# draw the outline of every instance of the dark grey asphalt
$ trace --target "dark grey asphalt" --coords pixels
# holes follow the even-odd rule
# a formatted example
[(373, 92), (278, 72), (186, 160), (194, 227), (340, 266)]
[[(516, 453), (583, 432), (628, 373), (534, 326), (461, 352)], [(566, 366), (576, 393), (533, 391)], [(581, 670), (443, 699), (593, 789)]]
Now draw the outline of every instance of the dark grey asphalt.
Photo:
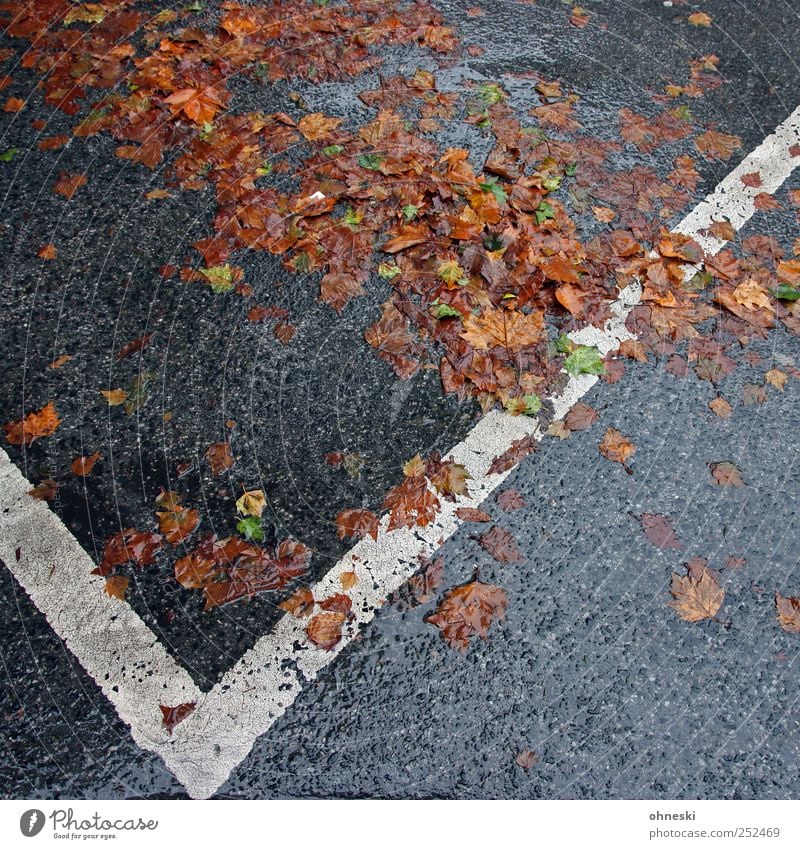
[[(777, 333), (761, 350), (763, 364), (739, 369), (720, 386), (736, 412), (724, 423), (708, 412), (709, 384), (636, 365), (614, 386), (600, 385), (588, 400), (603, 411), (593, 430), (547, 444), (511, 477), (529, 506), (500, 518), (524, 548), (525, 562), (501, 567), (479, 548), (468, 525), (444, 549), (448, 587), (470, 577), (474, 568), (509, 592), (510, 608), (504, 622), (462, 658), (423, 619), (431, 605), (405, 613), (389, 607), (299, 699), (219, 792), (224, 796), (551, 797), (793, 797), (798, 791), (797, 639), (776, 628), (772, 593), (800, 594), (796, 531), (798, 394), (792, 383), (761, 407), (741, 407), (741, 384), (759, 381), (775, 353), (800, 361), (800, 342)], [(25, 403), (64, 397), (65, 426), (18, 461), (31, 479), (64, 470), (73, 457), (99, 448), (106, 458), (83, 488), (65, 480), (61, 513), (88, 550), (117, 528), (145, 523), (159, 486), (174, 481), (175, 463), (201, 454), (234, 418), (237, 461), (226, 513), (214, 505), (221, 481), (194, 475), (179, 482), (194, 503), (208, 502), (205, 525), (228, 534), (237, 484), (265, 485), (276, 529), (314, 545), (318, 575), (342, 553), (329, 522), (341, 507), (375, 503), (409, 455), (458, 442), (474, 420), (475, 408), (441, 399), (435, 371), (400, 385), (361, 340), (386, 292), (377, 289), (349, 306), (342, 321), (315, 303), (315, 288), (261, 256), (242, 262), (261, 302), (285, 305), (301, 329), (286, 349), (243, 317), (249, 304), (158, 281), (153, 269), (181, 257), (204, 232), (212, 197), (189, 192), (149, 205), (141, 196), (160, 179), (115, 159), (110, 139), (96, 138), (47, 155), (34, 150), (5, 167), (3, 329), (0, 398), (5, 422)], [(441, 72), (444, 83), (535, 70), (564, 80), (582, 95), (581, 118), (602, 138), (616, 133), (619, 106), (654, 113), (650, 97), (667, 79), (684, 80), (688, 58), (714, 51), (729, 84), (691, 106), (699, 118), (743, 138), (743, 155), (794, 109), (799, 89), (798, 12), (785, 2), (703, 3), (718, 27), (703, 31), (679, 22), (689, 8), (652, 2), (583, 4), (597, 14), (584, 31), (569, 27), (564, 3), (488, 4), (486, 17), (465, 17), (466, 2), (438, 4), (486, 54)], [(5, 569), (2, 573), (3, 620), (0, 791), (7, 797), (132, 797), (182, 794), (156, 757), (138, 751), (112, 709), (57, 640)], [(203, 616), (197, 599), (175, 586), (165, 565), (138, 578), (131, 602), (205, 688), (274, 622), (276, 598)], [(732, 554), (746, 559), (742, 569), (723, 572), (729, 626), (682, 623), (667, 607), (669, 574), (691, 556), (704, 556), (717, 568)], [(158, 389), (140, 417), (110, 416), (96, 390), (129, 382), (135, 363), (112, 361), (121, 344), (151, 328), (158, 332), (144, 362), (159, 372)], [(369, 78), (350, 85), (299, 88), (314, 108), (360, 120), (352, 99)], [(685, 550), (658, 552), (628, 513), (668, 513)], [(610, 424), (637, 443), (633, 477), (601, 458), (595, 447)], [(365, 454), (368, 466), (360, 483), (325, 467), (321, 454), (343, 448)], [(727, 491), (713, 486), (705, 463), (723, 458), (741, 465), (747, 488)], [(236, 108), (285, 109), (287, 89), (241, 88)], [(90, 172), (89, 182), (68, 206), (49, 192), (59, 170)], [(771, 213), (755, 223), (788, 245), (799, 230), (789, 213)], [(2, 145), (31, 149), (37, 136), (24, 120), (11, 123)], [(435, 65), (416, 51), (397, 51), (385, 71)], [(734, 163), (702, 166), (704, 194)], [(470, 145), (477, 163), (486, 144), (475, 130), (447, 142)], [(59, 244), (60, 259), (43, 267), (34, 254), (48, 240)], [(675, 145), (643, 162), (668, 170), (682, 146)], [(513, 758), (524, 747), (538, 751), (542, 760), (526, 773)], [(81, 354), (55, 374), (43, 368), (58, 353)], [(524, 85), (502, 78), (517, 104), (525, 107)], [(28, 95), (30, 83), (19, 73), (10, 94)], [(169, 429), (160, 420), (165, 409), (174, 413)]]

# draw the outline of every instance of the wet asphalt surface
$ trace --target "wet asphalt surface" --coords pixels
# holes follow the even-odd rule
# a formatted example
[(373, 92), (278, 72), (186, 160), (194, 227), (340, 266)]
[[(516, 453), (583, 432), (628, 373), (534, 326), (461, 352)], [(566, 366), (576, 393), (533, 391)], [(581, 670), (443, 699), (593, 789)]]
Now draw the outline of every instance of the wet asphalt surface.
[[(715, 391), (695, 377), (675, 378), (660, 366), (629, 364), (619, 384), (598, 386), (586, 400), (602, 411), (594, 427), (563, 442), (549, 438), (506, 482), (526, 499), (525, 509), (502, 514), (491, 498), (488, 507), (516, 537), (526, 558), (519, 564), (496, 564), (471, 538), (480, 527), (467, 525), (443, 548), (447, 588), (470, 578), (474, 571), (509, 592), (509, 613), (463, 657), (447, 647), (423, 617), (434, 604), (404, 612), (389, 606), (299, 698), (219, 791), (225, 797), (790, 798), (798, 794), (797, 639), (776, 627), (773, 593), (800, 593), (795, 517), (800, 484), (794, 440), (800, 408), (794, 381), (756, 408), (741, 405), (742, 385), (800, 355), (799, 340), (776, 332), (758, 348), (762, 363), (741, 365), (719, 388), (735, 409), (730, 421), (721, 421), (705, 407)], [(286, 348), (244, 316), (251, 303), (158, 279), (156, 267), (182, 261), (191, 243), (208, 232), (212, 195), (177, 191), (165, 202), (142, 199), (161, 177), (120, 162), (109, 139), (76, 140), (63, 151), (40, 153), (28, 119), (40, 115), (51, 122), (42, 135), (66, 131), (69, 122), (34, 99), (23, 120), (8, 121), (2, 145), (28, 150), (3, 171), (3, 323), (0, 392), (4, 422), (56, 396), (64, 423), (54, 437), (12, 457), (33, 481), (52, 473), (64, 481), (56, 508), (87, 550), (100, 552), (103, 538), (125, 526), (147, 526), (159, 486), (178, 488), (202, 509), (205, 529), (228, 534), (240, 485), (264, 487), (276, 536), (293, 535), (315, 548), (314, 574), (322, 574), (344, 551), (330, 522), (342, 507), (376, 505), (408, 456), (454, 445), (476, 420), (476, 407), (443, 398), (433, 369), (401, 384), (362, 341), (387, 293), (378, 283), (337, 317), (316, 299), (314, 281), (287, 274), (271, 257), (249, 256), (240, 261), (260, 303), (286, 307), (299, 331)], [(614, 137), (620, 106), (655, 114), (650, 96), (667, 81), (686, 79), (688, 58), (714, 51), (727, 84), (691, 105), (695, 115), (743, 138), (742, 156), (795, 108), (799, 81), (798, 12), (787, 3), (703, 3), (717, 26), (709, 30), (686, 26), (687, 7), (656, 2), (583, 4), (597, 15), (584, 31), (570, 26), (564, 3), (487, 4), (485, 17), (466, 17), (466, 2), (438, 6), (485, 55), (451, 62), (439, 72), (441, 87), (457, 89), (465, 79), (500, 79), (521, 109), (529, 86), (515, 76), (530, 70), (561, 79), (580, 94), (579, 117), (597, 138)], [(0, 573), (3, 615), (0, 789), (5, 797), (180, 797), (182, 790), (157, 758), (139, 750), (112, 709), (4, 568)], [(275, 620), (277, 597), (204, 615), (197, 597), (174, 584), (166, 562), (137, 574), (130, 602), (203, 688), (210, 687)], [(670, 574), (695, 555), (719, 569), (731, 555), (746, 560), (739, 569), (722, 569), (724, 624), (684, 624), (666, 605)], [(377, 81), (369, 74), (345, 84), (262, 87), (241, 83), (235, 108), (287, 109), (286, 94), (293, 87), (316, 109), (360, 121), (372, 114), (353, 95)], [(127, 340), (156, 331), (140, 366), (157, 372), (149, 402), (132, 418), (105, 406), (98, 389), (128, 386), (140, 365), (135, 358), (117, 363), (113, 355)], [(596, 448), (607, 426), (617, 427), (637, 444), (632, 476), (601, 458)], [(647, 541), (632, 513), (669, 514), (684, 549), (660, 552)], [(237, 462), (230, 478), (212, 478), (199, 457), (230, 430)], [(799, 234), (792, 212), (760, 214), (748, 232), (772, 233), (787, 245)], [(360, 481), (325, 465), (322, 455), (334, 449), (360, 453), (366, 460)], [(706, 463), (735, 461), (748, 485), (740, 490), (714, 487)], [(437, 65), (422, 52), (404, 48), (387, 54), (384, 74)], [(60, 170), (92, 175), (69, 205), (49, 191)], [(73, 457), (97, 450), (104, 456), (84, 488), (64, 472)], [(478, 130), (458, 128), (445, 143), (468, 146), (477, 164), (489, 148)], [(621, 165), (640, 160), (666, 174), (682, 143), (645, 158), (626, 152)], [(737, 162), (700, 164), (702, 196)], [(513, 762), (520, 750), (535, 749), (541, 760), (527, 772)], [(41, 264), (35, 252), (50, 240), (59, 246), (59, 260)], [(33, 83), (20, 71), (8, 93), (27, 97)], [(56, 373), (44, 367), (63, 352), (76, 357)], [(175, 467), (189, 459), (196, 469), (176, 483)]]

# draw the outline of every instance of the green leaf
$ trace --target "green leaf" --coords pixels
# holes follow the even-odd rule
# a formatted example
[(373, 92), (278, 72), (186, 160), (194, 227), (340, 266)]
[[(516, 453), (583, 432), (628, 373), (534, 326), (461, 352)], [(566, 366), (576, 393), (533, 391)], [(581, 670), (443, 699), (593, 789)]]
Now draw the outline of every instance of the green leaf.
[(451, 317), (456, 317), (461, 318), (461, 314), (458, 310), (447, 304), (436, 304), (433, 308), (435, 318), (440, 319)]
[(265, 161), (260, 167), (256, 169), (256, 176), (261, 177), (267, 176), (272, 173), (273, 169), (272, 163)]
[(322, 151), (326, 156), (336, 156), (344, 151), (344, 146), (337, 144), (333, 144), (323, 148)]
[(344, 219), (344, 223), (352, 227), (356, 227), (361, 224), (363, 217), (363, 213), (357, 212), (350, 207), (348, 207), (345, 212)]
[(541, 201), (538, 207), (535, 211), (535, 214), (537, 219), (537, 223), (541, 225), (546, 220), (555, 218), (554, 208), (546, 201)]
[(237, 531), (248, 540), (263, 541), (264, 537), (263, 529), (260, 517), (252, 516), (241, 519), (237, 522)]
[(523, 411), (523, 415), (534, 416), (538, 414), (542, 406), (541, 398), (536, 394), (524, 395), (522, 400), (525, 402), (525, 407)]
[(204, 4), (198, 0), (194, 0), (196, 1), (184, 7), (184, 11), (191, 12), (201, 12), (204, 8)]
[(478, 95), (488, 107), (502, 101), (506, 98), (506, 94), (502, 88), (498, 84), (490, 82), (483, 82), (478, 89)]
[(543, 187), (549, 192), (556, 191), (560, 186), (563, 178), (559, 175), (544, 179), (542, 182)]
[(383, 279), (391, 280), (396, 276), (401, 273), (401, 269), (394, 263), (390, 262), (381, 262), (378, 267), (378, 275)]
[(500, 204), (505, 204), (507, 201), (507, 195), (503, 187), (498, 183), (496, 178), (492, 177), (488, 177), (484, 183), (478, 183), (479, 187), (484, 191), (491, 192)]
[(357, 162), (362, 167), (369, 170), (379, 170), (383, 161), (383, 157), (378, 154), (373, 153), (369, 154), (363, 154), (358, 157)]
[(599, 353), (598, 349), (592, 346), (580, 346), (579, 344), (565, 360), (563, 366), (566, 371), (574, 376), (582, 374), (588, 374), (599, 375), (604, 373), (605, 369), (602, 358)]
[(770, 290), (772, 295), (777, 299), (792, 301), (797, 301), (800, 297), (800, 290), (797, 289), (785, 283), (779, 283), (775, 289)]
[(0, 155), (0, 161), (5, 162), (11, 162), (16, 155), (20, 151), (16, 148), (9, 148)]
[(211, 289), (217, 294), (228, 292), (234, 288), (232, 276), (232, 270), (229, 263), (222, 265), (198, 270), (209, 282)]
[(575, 175), (578, 167), (577, 163), (569, 163), (565, 168), (565, 174), (570, 177)]
[(149, 371), (145, 371), (139, 373), (133, 380), (124, 404), (125, 413), (130, 416), (142, 406), (145, 404), (149, 397), (148, 384), (157, 376), (155, 372)]
[(418, 211), (418, 207), (412, 204), (406, 204), (402, 209), (403, 215), (406, 221), (410, 221), (417, 217)]
[(574, 345), (567, 335), (562, 333), (555, 341), (555, 348), (558, 353), (569, 354), (573, 349)]

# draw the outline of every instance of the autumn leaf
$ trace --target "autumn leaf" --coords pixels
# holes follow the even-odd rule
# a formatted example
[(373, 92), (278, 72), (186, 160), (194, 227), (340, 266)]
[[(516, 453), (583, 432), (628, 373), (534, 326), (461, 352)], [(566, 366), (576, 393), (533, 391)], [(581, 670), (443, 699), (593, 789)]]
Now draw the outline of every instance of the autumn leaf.
[(407, 464), (404, 470), (405, 477), (403, 482), (389, 490), (384, 499), (383, 507), (390, 511), (388, 530), (404, 527), (424, 526), (433, 521), (440, 503), (436, 495), (429, 486), (427, 478), (419, 469), (424, 472), (424, 463), (418, 466)]
[(76, 476), (85, 477), (89, 475), (97, 462), (100, 458), (100, 452), (95, 452), (88, 456), (82, 456), (74, 459), (71, 464), (71, 470)]
[(627, 461), (632, 457), (636, 450), (636, 446), (625, 437), (616, 429), (609, 427), (606, 432), (602, 441), (599, 446), (600, 453), (610, 461), (620, 463), (623, 467), (627, 469)]
[(48, 243), (39, 250), (37, 254), (38, 257), (44, 260), (55, 260), (57, 257), (57, 250), (54, 244)]
[(358, 575), (353, 571), (345, 571), (340, 574), (339, 579), (341, 585), (344, 590), (347, 591), (351, 589), (358, 584)]
[(246, 491), (237, 499), (236, 504), (237, 512), (241, 515), (246, 516), (261, 517), (266, 504), (265, 494), (263, 490), (254, 490)]
[(145, 334), (132, 340), (124, 345), (116, 354), (116, 359), (119, 361), (143, 350), (148, 345), (153, 334)]
[(203, 125), (212, 122), (219, 111), (224, 108), (227, 97), (211, 85), (203, 89), (192, 87), (183, 88), (174, 92), (163, 100), (169, 106), (174, 115), (182, 113), (190, 120), (199, 125)]
[(196, 529), (200, 522), (200, 514), (196, 509), (183, 507), (180, 503), (180, 496), (175, 492), (162, 490), (155, 501), (157, 509), (156, 515), (161, 533), (170, 545), (177, 545), (182, 542)]
[(360, 539), (370, 536), (376, 541), (379, 527), (379, 519), (373, 512), (366, 509), (353, 508), (341, 511), (336, 518), (337, 535), (341, 540), (347, 536)]
[(682, 548), (682, 545), (677, 538), (668, 518), (660, 514), (653, 514), (643, 513), (639, 518), (643, 529), (649, 541), (655, 546), (660, 549), (675, 549)]
[(800, 598), (783, 596), (779, 593), (776, 593), (775, 598), (777, 618), (781, 628), (789, 633), (800, 634)]
[(93, 573), (105, 576), (110, 575), (115, 567), (131, 562), (140, 568), (155, 564), (155, 556), (161, 549), (163, 545), (163, 537), (159, 534), (144, 532), (139, 532), (132, 528), (127, 528), (109, 538), (105, 543), (102, 560)]
[(765, 373), (765, 380), (775, 388), (782, 392), (783, 391), (788, 380), (788, 375), (780, 369), (771, 369)]
[(106, 578), (104, 590), (107, 595), (118, 599), (124, 601), (129, 584), (129, 577), (122, 575), (111, 575)]
[(478, 541), (482, 548), (490, 554), (497, 561), (503, 563), (515, 563), (523, 561), (523, 557), (514, 537), (509, 531), (498, 526), (494, 526), (478, 537)]
[(85, 174), (70, 175), (65, 172), (61, 172), (58, 181), (54, 184), (53, 191), (69, 200), (73, 198), (78, 189), (87, 183), (88, 179)]
[(323, 139), (330, 135), (341, 125), (343, 119), (327, 116), (321, 113), (312, 113), (302, 117), (298, 123), (298, 128), (302, 134), (307, 140), (316, 141)]
[(282, 610), (289, 613), (297, 618), (305, 618), (310, 615), (315, 605), (315, 601), (311, 590), (307, 587), (300, 587), (290, 597), (279, 604), (278, 607)]
[(57, 493), (58, 489), (58, 484), (53, 478), (48, 478), (43, 480), (38, 484), (30, 489), (27, 494), (38, 500), (49, 501), (53, 499)]
[(456, 509), (456, 514), (458, 518), (465, 522), (486, 523), (493, 521), (493, 516), (482, 509), (469, 507), (461, 507)]
[(307, 636), (312, 643), (322, 649), (330, 651), (339, 643), (342, 637), (342, 628), (348, 616), (344, 613), (337, 611), (325, 611), (315, 615), (306, 627)]
[(509, 311), (502, 309), (486, 308), (480, 316), (469, 315), (464, 320), (464, 332), (460, 333), (462, 338), (478, 350), (489, 350), (496, 346), (502, 346), (510, 352), (515, 352), (537, 343), (543, 336), (544, 332), (543, 314), (537, 310), (529, 314), (516, 311)]
[(48, 402), (41, 410), (29, 413), (23, 420), (19, 421), (6, 423), (4, 427), (7, 441), (13, 445), (31, 445), (35, 440), (52, 435), (61, 423), (53, 402)]
[(420, 554), (419, 559), (422, 567), (418, 573), (414, 575), (397, 591), (390, 598), (390, 603), (397, 606), (403, 610), (409, 610), (426, 603), (434, 598), (444, 578), (444, 561), (441, 557), (431, 560)]
[(217, 476), (228, 470), (233, 466), (235, 461), (231, 449), (230, 442), (214, 443), (209, 446), (204, 455), (211, 467), (212, 475)]
[(528, 435), (514, 441), (510, 447), (502, 454), (496, 457), (492, 462), (487, 472), (488, 475), (498, 474), (507, 471), (515, 466), (524, 458), (536, 450), (537, 446), (537, 441), (533, 435)]
[(110, 390), (100, 390), (101, 394), (105, 397), (109, 406), (118, 406), (123, 404), (128, 397), (128, 392), (120, 388)]
[(714, 482), (721, 486), (743, 487), (745, 484), (742, 478), (740, 468), (729, 461), (711, 462), (709, 465)]
[(511, 488), (500, 493), (496, 498), (499, 508), (504, 511), (511, 511), (525, 508), (527, 506), (520, 492)]
[(724, 598), (724, 590), (708, 570), (703, 570), (699, 578), (688, 576), (682, 576), (677, 573), (673, 573), (670, 591), (674, 600), (668, 603), (684, 621), (695, 623), (707, 619), (715, 619)]
[(196, 702), (188, 702), (173, 706), (169, 706), (159, 705), (162, 715), (162, 726), (167, 729), (168, 734), (171, 736), (174, 728), (194, 711), (196, 706)]
[(445, 641), (452, 647), (464, 653), (468, 648), (471, 637), (478, 636), (486, 640), (491, 625), (503, 618), (507, 605), (507, 593), (499, 587), (474, 580), (447, 592), (434, 613), (427, 616), (425, 621), (438, 627)]
[(733, 409), (730, 403), (723, 396), (717, 396), (708, 403), (709, 408), (719, 417), (725, 419), (729, 418), (732, 414)]
[(688, 16), (688, 22), (694, 26), (701, 27), (711, 27), (712, 23), (712, 19), (707, 13), (698, 11), (693, 13)]
[(52, 370), (57, 370), (61, 368), (61, 367), (74, 358), (70, 355), (61, 355), (52, 361), (47, 367)]
[(583, 402), (577, 402), (571, 409), (564, 419), (566, 425), (570, 431), (581, 431), (587, 429), (593, 425), (599, 417), (598, 412), (591, 406)]
[(726, 161), (731, 157), (736, 150), (742, 146), (742, 142), (740, 138), (713, 130), (709, 130), (696, 137), (695, 141), (695, 145), (700, 152), (705, 154), (710, 159), (714, 159)]
[(537, 764), (540, 758), (535, 752), (529, 749), (524, 749), (515, 755), (515, 761), (518, 766), (527, 771)]

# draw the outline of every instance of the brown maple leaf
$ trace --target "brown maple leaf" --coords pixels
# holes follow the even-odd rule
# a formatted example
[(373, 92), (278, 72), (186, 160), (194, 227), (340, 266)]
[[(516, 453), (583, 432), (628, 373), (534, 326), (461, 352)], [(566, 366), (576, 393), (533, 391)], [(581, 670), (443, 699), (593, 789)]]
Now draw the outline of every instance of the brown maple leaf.
[(742, 142), (740, 138), (713, 130), (709, 130), (695, 138), (695, 144), (698, 150), (703, 153), (710, 159), (715, 159), (726, 161), (733, 155), (734, 151), (742, 146)]
[(517, 352), (526, 347), (536, 344), (544, 336), (544, 324), (543, 313), (536, 311), (528, 314), (516, 311), (509, 311), (504, 309), (486, 308), (480, 316), (470, 315), (464, 319), (464, 331), (460, 334), (462, 338), (478, 350), (488, 350), (497, 346), (504, 347), (510, 352)]
[(305, 618), (312, 612), (315, 602), (312, 592), (308, 587), (300, 587), (287, 599), (280, 603), (278, 607), (283, 610), (298, 618)]
[(599, 417), (597, 410), (583, 402), (577, 402), (571, 409), (564, 419), (565, 425), (571, 431), (581, 431), (587, 429), (592, 426)]
[(71, 200), (80, 187), (86, 184), (88, 180), (87, 176), (83, 174), (70, 175), (65, 172), (61, 172), (58, 181), (54, 184), (53, 191), (69, 200)]
[(724, 598), (724, 590), (709, 571), (703, 570), (700, 577), (683, 576), (673, 572), (670, 592), (675, 599), (667, 604), (674, 608), (682, 620), (690, 622), (697, 622), (707, 619), (715, 619)]
[(471, 637), (478, 636), (485, 639), (492, 623), (500, 620), (504, 616), (507, 605), (507, 593), (499, 587), (474, 580), (445, 593), (442, 600), (434, 613), (427, 616), (424, 620), (439, 628), (444, 639), (450, 646), (464, 653), (468, 648)]

